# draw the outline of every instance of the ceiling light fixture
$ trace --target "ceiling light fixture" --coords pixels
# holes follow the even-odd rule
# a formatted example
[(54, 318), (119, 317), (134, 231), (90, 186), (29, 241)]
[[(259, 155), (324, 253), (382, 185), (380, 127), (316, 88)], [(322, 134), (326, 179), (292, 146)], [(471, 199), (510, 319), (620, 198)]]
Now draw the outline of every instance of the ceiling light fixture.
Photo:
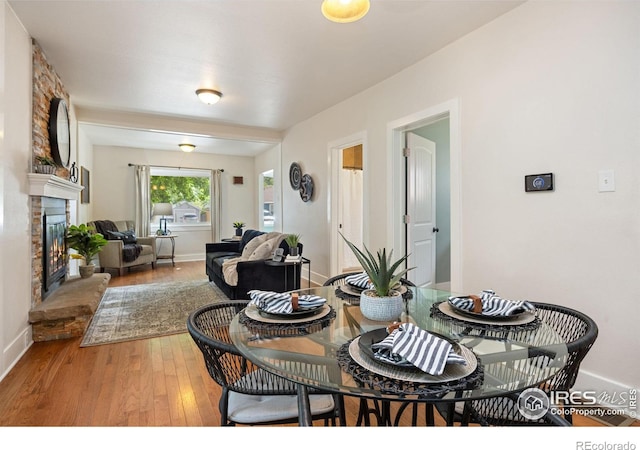
[(357, 21), (366, 15), (369, 10), (370, 4), (370, 0), (323, 0), (321, 11), (326, 18), (331, 21), (341, 23), (347, 23)]
[(196, 93), (198, 97), (203, 103), (207, 104), (212, 105), (218, 102), (222, 98), (222, 93), (218, 91), (211, 89), (197, 89)]
[(195, 150), (196, 146), (192, 144), (186, 143), (181, 143), (183, 144), (179, 144), (179, 148), (184, 152), (191, 152)]

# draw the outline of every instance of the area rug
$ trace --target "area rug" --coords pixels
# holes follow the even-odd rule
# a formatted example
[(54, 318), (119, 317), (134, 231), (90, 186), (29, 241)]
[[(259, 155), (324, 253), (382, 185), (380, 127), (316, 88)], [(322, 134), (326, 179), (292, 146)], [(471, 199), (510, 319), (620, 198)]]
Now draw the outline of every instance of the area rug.
[(203, 280), (193, 281), (146, 284), (107, 288), (80, 345), (83, 347), (134, 340), (187, 332), (186, 322), (190, 313), (201, 306), (219, 301), (229, 300), (213, 283)]

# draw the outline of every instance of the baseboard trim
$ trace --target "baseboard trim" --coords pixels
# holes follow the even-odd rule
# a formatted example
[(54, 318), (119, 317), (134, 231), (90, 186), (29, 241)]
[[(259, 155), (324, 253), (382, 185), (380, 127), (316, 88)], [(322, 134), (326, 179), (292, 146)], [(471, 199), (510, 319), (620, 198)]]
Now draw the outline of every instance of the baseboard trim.
[(31, 327), (29, 326), (22, 331), (7, 347), (3, 352), (2, 357), (2, 366), (4, 370), (0, 377), (1, 382), (5, 377), (13, 368), (32, 345), (33, 341), (31, 338)]
[(621, 383), (611, 379), (603, 377), (592, 372), (581, 370), (572, 391), (585, 391), (594, 392), (598, 400), (598, 404), (608, 408), (624, 411), (624, 414), (632, 418), (636, 418), (638, 413), (637, 407), (637, 403), (633, 404), (629, 398), (635, 396), (637, 400), (637, 397), (640, 387), (627, 385)]

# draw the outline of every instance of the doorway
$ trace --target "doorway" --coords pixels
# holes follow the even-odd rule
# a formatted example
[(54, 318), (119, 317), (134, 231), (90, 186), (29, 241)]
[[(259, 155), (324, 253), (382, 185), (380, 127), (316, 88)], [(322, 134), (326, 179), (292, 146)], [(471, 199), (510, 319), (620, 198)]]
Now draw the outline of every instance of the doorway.
[[(363, 241), (363, 182), (362, 143), (357, 145), (342, 149), (340, 153), (339, 190), (339, 230), (346, 239), (360, 246)], [(350, 272), (362, 269), (356, 257), (343, 240), (338, 248), (339, 273)]]
[(358, 134), (329, 144), (331, 159), (331, 200), (330, 217), (331, 241), (330, 276), (342, 273), (361, 270), (360, 265), (340, 234), (350, 241), (360, 247), (365, 240), (366, 231), (364, 226), (365, 208), (365, 198), (366, 194), (364, 173), (366, 169), (366, 144), (364, 134)]
[[(426, 216), (422, 205), (415, 204), (410, 196), (410, 174), (404, 154), (406, 139), (410, 134), (418, 135), (436, 143), (434, 180), (435, 206), (434, 223), (429, 225), (426, 221), (422, 228), (430, 233), (434, 239), (430, 244), (427, 239), (418, 251), (411, 267), (417, 264), (417, 268), (406, 274), (409, 279), (415, 279), (419, 284), (446, 290), (458, 291), (462, 290), (460, 220), (461, 212), (460, 191), (460, 174), (459, 117), (457, 101), (453, 100), (396, 121), (389, 125), (392, 153), (391, 169), (393, 181), (389, 201), (395, 211), (389, 223), (390, 239), (395, 248), (399, 248), (406, 252), (417, 251), (412, 241), (411, 214), (417, 219), (423, 220)], [(434, 272), (425, 255), (430, 254), (435, 249)], [(428, 274), (435, 274), (430, 282)], [(420, 188), (423, 195), (426, 188)], [(419, 212), (416, 218), (416, 206)]]

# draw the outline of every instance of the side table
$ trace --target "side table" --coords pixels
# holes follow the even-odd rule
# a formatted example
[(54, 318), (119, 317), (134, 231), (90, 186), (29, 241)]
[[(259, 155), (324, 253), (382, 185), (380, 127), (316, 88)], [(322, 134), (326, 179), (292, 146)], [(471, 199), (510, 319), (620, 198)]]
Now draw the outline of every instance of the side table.
[(160, 247), (156, 246), (156, 259), (171, 259), (172, 265), (175, 266), (175, 238), (179, 237), (179, 235), (169, 234), (171, 235), (155, 235), (150, 237), (155, 237), (158, 243), (158, 239), (161, 245), (163, 239), (164, 240), (169, 239), (171, 243), (171, 255), (158, 255), (159, 248)]
[[(302, 256), (299, 261), (287, 261), (277, 262), (279, 261), (266, 260), (265, 264), (274, 266), (278, 266), (291, 265), (295, 266), (294, 270), (296, 271), (296, 280), (297, 278), (297, 270), (299, 266), (301, 271), (304, 264), (308, 265), (308, 287), (311, 288), (311, 279), (310, 260)], [(285, 270), (285, 277), (284, 282), (285, 290), (288, 285), (287, 280), (287, 275), (286, 277), (287, 272)], [(295, 290), (302, 288), (296, 284)]]

